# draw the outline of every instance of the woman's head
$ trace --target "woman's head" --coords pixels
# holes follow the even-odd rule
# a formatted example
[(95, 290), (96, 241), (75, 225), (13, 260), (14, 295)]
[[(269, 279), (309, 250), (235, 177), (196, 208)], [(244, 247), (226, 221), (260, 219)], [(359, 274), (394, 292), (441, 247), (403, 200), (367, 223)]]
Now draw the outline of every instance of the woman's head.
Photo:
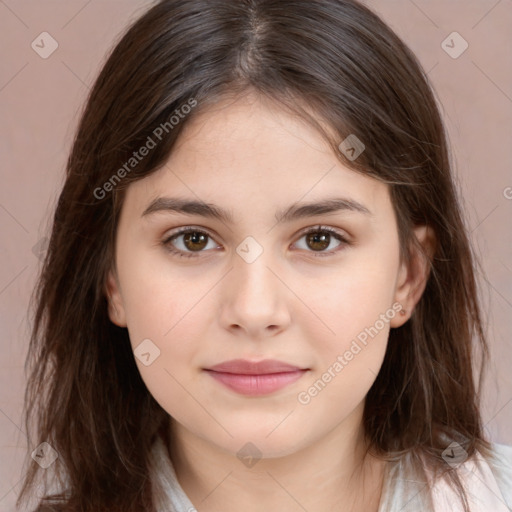
[[(55, 468), (69, 488), (72, 505), (87, 503), (93, 509), (139, 510), (150, 502), (146, 468), (148, 451), (159, 429), (166, 433), (170, 414), (178, 423), (232, 451), (259, 435), (261, 451), (269, 457), (280, 456), (315, 440), (348, 416), (361, 420), (371, 450), (382, 455), (413, 449), (427, 456), (432, 465), (442, 466), (441, 453), (457, 433), (469, 454), (483, 442), (471, 365), (471, 339), (475, 333), (485, 351), (470, 250), (451, 174), (445, 133), (431, 89), (414, 56), (374, 14), (353, 0), (160, 1), (129, 29), (111, 54), (89, 96), (68, 161), (66, 182), (57, 207), (50, 244), (39, 285), (31, 357), (34, 364), (27, 393), (28, 418), (41, 394), (46, 397), (38, 418), (38, 434), (61, 454)], [(270, 399), (241, 397), (214, 383), (202, 369), (232, 358), (276, 358), (311, 371)], [(338, 198), (346, 199), (339, 211), (300, 218), (281, 215), (288, 207)], [(165, 197), (199, 202), (184, 213), (173, 213)], [(169, 238), (182, 226), (195, 226), (210, 237)], [(346, 241), (338, 242), (334, 234), (305, 235), (304, 230), (320, 225), (335, 228)], [(224, 209), (233, 219), (201, 216), (206, 204)], [(317, 395), (307, 389), (327, 371), (332, 377)], [(180, 257), (169, 252), (172, 247), (185, 251), (200, 247), (207, 255)], [(297, 409), (273, 436), (264, 437), (291, 409)], [(217, 424), (191, 397), (206, 399)], [(354, 355), (345, 365), (336, 358), (348, 351)], [(225, 431), (237, 425), (238, 434), (231, 438)], [(333, 255), (314, 256), (314, 249)], [(244, 415), (236, 408), (247, 403)]]
[[(119, 327), (126, 327), (139, 363), (139, 370), (151, 394), (179, 425), (235, 454), (249, 439), (265, 457), (278, 457), (303, 449), (344, 423), (361, 424), (362, 403), (382, 365), (390, 327), (398, 328), (408, 320), (398, 310), (413, 311), (425, 284), (426, 261), (410, 268), (400, 258), (398, 230), (387, 184), (344, 167), (312, 127), (251, 95), (234, 102), (230, 100), (200, 115), (184, 128), (167, 164), (155, 173), (130, 185), (125, 194), (117, 228), (114, 267), (109, 273), (107, 295), (111, 297), (110, 317)], [(270, 396), (249, 397), (218, 384), (206, 370), (231, 359), (261, 360), (276, 359), (308, 371), (301, 379)], [(308, 389), (330, 369), (332, 380)], [(417, 227), (418, 236), (427, 244), (425, 226)], [(335, 232), (322, 232), (320, 224)]]

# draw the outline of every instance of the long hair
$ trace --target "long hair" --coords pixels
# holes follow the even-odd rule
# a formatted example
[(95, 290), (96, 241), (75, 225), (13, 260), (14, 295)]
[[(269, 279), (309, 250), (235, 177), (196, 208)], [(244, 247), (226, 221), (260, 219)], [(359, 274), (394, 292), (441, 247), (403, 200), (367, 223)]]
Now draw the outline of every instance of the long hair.
[[(66, 179), (56, 207), (48, 250), (32, 298), (33, 326), (26, 366), (28, 377), (24, 413), (31, 449), (47, 441), (60, 456), (44, 473), (45, 484), (59, 486), (40, 503), (64, 503), (67, 511), (153, 511), (148, 455), (156, 436), (167, 435), (170, 418), (146, 389), (135, 364), (127, 331), (109, 321), (104, 283), (113, 262), (116, 229), (126, 187), (163, 167), (183, 127), (205, 109), (228, 96), (237, 97), (252, 89), (309, 122), (318, 130), (345, 166), (388, 184), (398, 225), (401, 258), (409, 259), (414, 225), (425, 224), (433, 229), (437, 243), (426, 288), (409, 321), (390, 332), (383, 365), (365, 400), (364, 429), (373, 452), (385, 458), (408, 453), (438, 472), (447, 472), (442, 453), (451, 441), (458, 441), (469, 455), (491, 449), (484, 437), (479, 408), (481, 382), (488, 351), (475, 276), (476, 265), (451, 168), (447, 138), (434, 93), (416, 57), (373, 11), (352, 0), (160, 0), (128, 28), (108, 57), (87, 99), (67, 163)], [(365, 151), (354, 161), (341, 152), (338, 145), (351, 133), (365, 144)], [(25, 501), (43, 470), (31, 459), (18, 503)], [(155, 143), (146, 156), (134, 163), (133, 154), (148, 142), (150, 136)], [(455, 471), (447, 473), (467, 509), (466, 498)], [(477, 352), (481, 356), (478, 388), (474, 372)]]

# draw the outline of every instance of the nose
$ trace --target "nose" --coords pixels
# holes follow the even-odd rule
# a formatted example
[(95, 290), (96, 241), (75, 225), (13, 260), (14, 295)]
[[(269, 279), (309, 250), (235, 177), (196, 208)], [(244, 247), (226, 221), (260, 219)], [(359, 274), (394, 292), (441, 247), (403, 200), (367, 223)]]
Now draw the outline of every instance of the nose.
[(221, 295), (221, 306), (220, 321), (223, 327), (233, 332), (242, 334), (253, 339), (258, 339), (272, 336), (286, 329), (290, 322), (290, 300), (293, 295), (286, 286), (284, 276), (280, 276), (278, 267), (264, 251), (256, 260), (249, 263), (235, 253), (233, 259), (233, 267), (225, 279)]

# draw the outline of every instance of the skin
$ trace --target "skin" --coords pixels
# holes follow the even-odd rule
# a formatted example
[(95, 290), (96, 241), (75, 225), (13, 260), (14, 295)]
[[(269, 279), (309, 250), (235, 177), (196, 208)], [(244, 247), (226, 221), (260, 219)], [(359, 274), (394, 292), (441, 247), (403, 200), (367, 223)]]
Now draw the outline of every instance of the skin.
[[(148, 337), (161, 353), (148, 367), (135, 358), (146, 387), (172, 418), (173, 441), (170, 451), (179, 482), (198, 511), (280, 511), (377, 510), (382, 490), (384, 462), (370, 456), (363, 460), (364, 441), (362, 418), (365, 397), (382, 365), (390, 329), (404, 324), (423, 293), (428, 275), (426, 259), (417, 254), (408, 262), (400, 262), (397, 225), (387, 185), (346, 168), (312, 127), (253, 93), (235, 100), (225, 101), (204, 111), (188, 123), (165, 167), (128, 187), (117, 233), (115, 266), (108, 276), (109, 314), (113, 323), (127, 328), (134, 349)], [(268, 396), (248, 397), (229, 390), (201, 369), (235, 358), (281, 360), (310, 370), (299, 380)], [(373, 324), (396, 303), (401, 304), (408, 314), (396, 314), (308, 404), (299, 403), (297, 396), (319, 379), (365, 328)], [(295, 203), (315, 201), (336, 196), (350, 198), (364, 204), (373, 215), (344, 211), (278, 223), (274, 213)], [(233, 224), (195, 215), (164, 211), (141, 217), (150, 202), (160, 196), (184, 197), (215, 204), (232, 212)], [(167, 244), (196, 255), (190, 258), (174, 256), (161, 242), (185, 225), (209, 232), (201, 253), (192, 251), (197, 245), (185, 245), (183, 234)], [(300, 231), (320, 225), (334, 228), (351, 243), (341, 245), (332, 235), (328, 247), (318, 250)], [(250, 264), (235, 251), (248, 235), (255, 239), (264, 252)], [(250, 441), (262, 457), (250, 468), (240, 461), (236, 453)], [(431, 230), (420, 225), (414, 233), (428, 252), (433, 245)]]

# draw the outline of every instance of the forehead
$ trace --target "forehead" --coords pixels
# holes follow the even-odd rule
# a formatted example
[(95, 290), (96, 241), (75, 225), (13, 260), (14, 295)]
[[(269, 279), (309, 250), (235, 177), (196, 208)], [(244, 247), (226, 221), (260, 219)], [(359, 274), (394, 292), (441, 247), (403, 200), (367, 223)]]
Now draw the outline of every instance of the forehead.
[(146, 178), (130, 185), (125, 200), (135, 204), (140, 216), (148, 206), (148, 201), (163, 195), (180, 196), (213, 203), (237, 210), (249, 209), (256, 213), (271, 206), (276, 209), (300, 201), (310, 202), (328, 197), (342, 196), (364, 204), (372, 204), (376, 210), (390, 207), (388, 187), (380, 182), (346, 167), (319, 133), (302, 119), (280, 108), (278, 104), (249, 95), (238, 99), (225, 100), (201, 111), (187, 122), (165, 166)]

